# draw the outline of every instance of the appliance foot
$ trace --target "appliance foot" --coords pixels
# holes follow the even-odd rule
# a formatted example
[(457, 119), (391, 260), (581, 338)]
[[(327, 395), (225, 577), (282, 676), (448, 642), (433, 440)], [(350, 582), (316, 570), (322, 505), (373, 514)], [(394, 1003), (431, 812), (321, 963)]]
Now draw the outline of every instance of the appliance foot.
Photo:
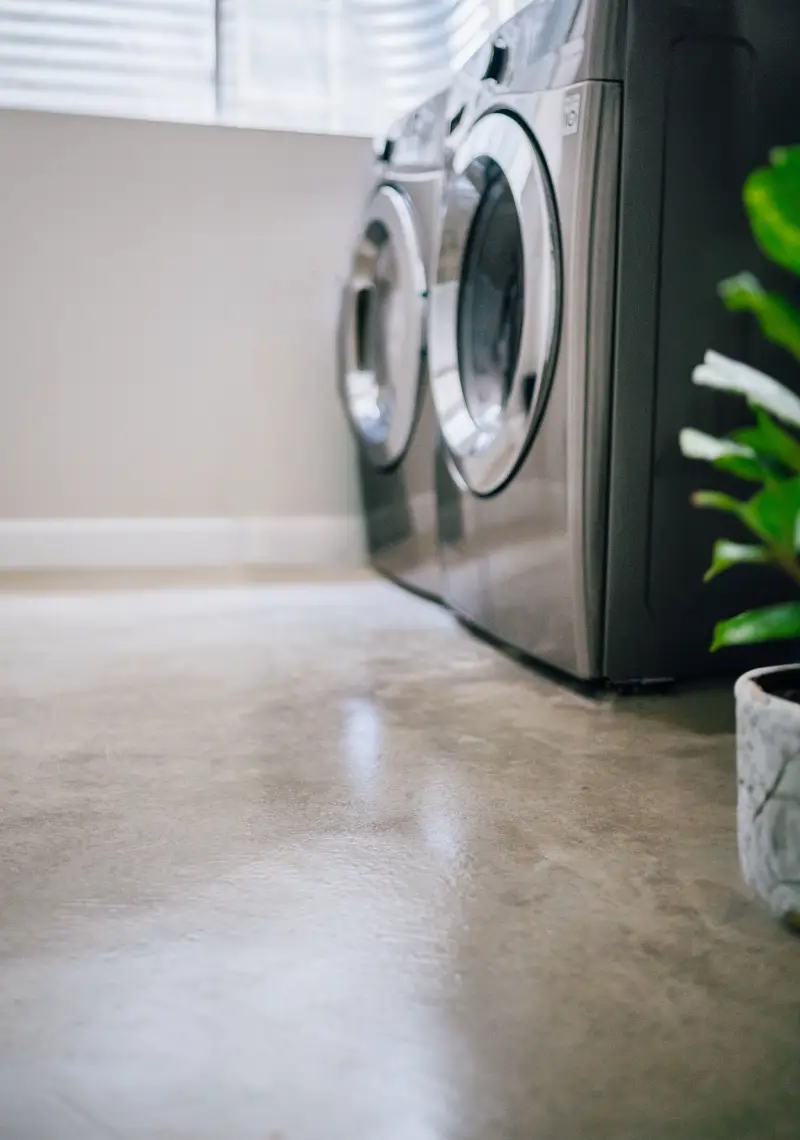
[(655, 694), (668, 691), (675, 683), (674, 678), (654, 678), (615, 682), (607, 682), (608, 689), (617, 695), (622, 696), (644, 695)]

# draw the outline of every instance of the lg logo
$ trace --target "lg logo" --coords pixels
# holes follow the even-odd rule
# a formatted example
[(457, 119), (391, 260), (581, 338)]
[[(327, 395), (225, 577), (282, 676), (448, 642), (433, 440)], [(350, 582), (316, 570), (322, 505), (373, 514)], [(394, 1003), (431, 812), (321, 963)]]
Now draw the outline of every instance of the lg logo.
[(565, 96), (563, 107), (563, 135), (577, 134), (580, 114), (580, 94), (576, 93)]

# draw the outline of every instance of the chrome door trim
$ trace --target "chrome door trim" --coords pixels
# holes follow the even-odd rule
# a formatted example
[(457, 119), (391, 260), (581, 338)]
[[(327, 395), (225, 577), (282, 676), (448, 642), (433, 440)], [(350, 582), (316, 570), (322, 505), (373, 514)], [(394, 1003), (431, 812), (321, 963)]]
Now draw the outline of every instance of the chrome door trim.
[[(513, 114), (502, 108), (493, 108), (478, 120), (454, 152), (445, 189), (438, 267), (430, 298), (428, 318), (428, 361), (431, 392), (450, 462), (472, 494), (484, 497), (497, 493), (511, 479), (525, 457), (545, 408), (557, 358), (561, 322), (563, 271), (560, 234), (554, 193), (543, 155), (531, 134)], [(489, 164), (495, 164), (507, 179), (519, 219), (523, 249), (523, 318), (518, 357), (508, 399), (495, 421), (476, 423), (465, 400), (459, 361), (458, 318), (463, 262), (477, 210), (487, 186)], [(531, 375), (537, 376), (531, 400), (527, 381)]]
[[(344, 409), (358, 443), (376, 469), (389, 470), (402, 461), (413, 434), (420, 404), (427, 290), (427, 280), (415, 210), (406, 193), (387, 182), (378, 186), (369, 203), (341, 302), (338, 344), (338, 384)], [(374, 360), (364, 362), (361, 322), (365, 319), (362, 307), (366, 302), (381, 305), (379, 330), (372, 328)], [(387, 262), (393, 280), (382, 279), (383, 262)]]

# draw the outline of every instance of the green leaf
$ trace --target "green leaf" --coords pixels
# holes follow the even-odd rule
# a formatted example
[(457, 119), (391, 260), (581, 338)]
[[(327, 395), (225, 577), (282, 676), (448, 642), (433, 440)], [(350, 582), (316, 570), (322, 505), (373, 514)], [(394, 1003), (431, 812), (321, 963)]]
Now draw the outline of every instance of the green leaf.
[(691, 497), (691, 502), (695, 507), (703, 509), (707, 508), (725, 511), (741, 517), (742, 513), (746, 507), (746, 503), (722, 492), (710, 491), (695, 491)]
[(745, 184), (743, 196), (754, 237), (767, 256), (777, 264), (800, 276), (800, 147), (774, 149), (770, 156), (770, 166), (757, 169), (748, 178)]
[(736, 543), (726, 540), (718, 540), (714, 545), (711, 566), (704, 576), (704, 581), (708, 582), (721, 573), (734, 566), (742, 564), (766, 564), (771, 561), (769, 551), (763, 546)]
[(765, 291), (755, 277), (747, 272), (721, 282), (718, 288), (726, 307), (732, 311), (747, 311), (755, 316), (765, 338), (790, 352), (796, 359), (800, 361), (800, 311), (778, 294)]
[(767, 469), (759, 460), (733, 456), (724, 456), (714, 461), (713, 466), (718, 469), (725, 471), (743, 480), (759, 483), (764, 483), (774, 478), (774, 474)]
[(800, 638), (800, 602), (791, 602), (749, 611), (718, 623), (715, 628), (711, 649), (714, 651), (727, 646), (747, 645), (776, 640)]
[(733, 432), (731, 437), (733, 441), (752, 450), (762, 457), (770, 457), (794, 471), (800, 472), (800, 443), (791, 435), (776, 424), (767, 413), (760, 409), (756, 409), (757, 422), (755, 426), (750, 426)]
[(739, 513), (739, 517), (752, 532), (770, 545), (781, 558), (792, 561), (794, 556), (796, 527), (800, 506), (800, 476), (767, 487), (750, 499)]
[(785, 568), (795, 565), (796, 542), (798, 535), (798, 517), (800, 513), (800, 476), (782, 482), (771, 484), (747, 501), (741, 501), (725, 493), (713, 491), (699, 491), (694, 493), (691, 500), (695, 507), (721, 510), (735, 515), (757, 537), (769, 547), (771, 557)]
[(800, 398), (773, 378), (746, 365), (709, 350), (705, 355), (704, 363), (695, 368), (692, 375), (693, 382), (698, 385), (722, 390), (744, 396), (753, 406), (763, 409), (780, 420), (800, 429)]
[(730, 439), (720, 439), (688, 427), (680, 432), (679, 443), (682, 452), (685, 457), (709, 462), (719, 469), (727, 471), (743, 479), (755, 482), (763, 482), (772, 475), (756, 455), (752, 448)]

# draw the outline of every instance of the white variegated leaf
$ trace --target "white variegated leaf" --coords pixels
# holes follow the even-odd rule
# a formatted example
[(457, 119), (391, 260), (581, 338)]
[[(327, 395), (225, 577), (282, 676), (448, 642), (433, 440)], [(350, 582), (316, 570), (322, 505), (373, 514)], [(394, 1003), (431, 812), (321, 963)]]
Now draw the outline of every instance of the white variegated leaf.
[(709, 350), (705, 356), (704, 363), (694, 369), (692, 377), (695, 384), (742, 395), (752, 404), (774, 415), (777, 419), (800, 428), (800, 398), (773, 378), (749, 366)]
[(762, 562), (767, 560), (768, 552), (765, 548), (749, 544), (741, 544), (726, 540), (721, 540), (716, 543), (714, 550), (715, 559), (731, 563), (746, 562)]
[(755, 452), (751, 448), (736, 443), (730, 440), (716, 438), (692, 428), (686, 428), (681, 431), (679, 437), (680, 448), (684, 456), (691, 459), (703, 460), (711, 462), (722, 458), (733, 457), (756, 458)]

